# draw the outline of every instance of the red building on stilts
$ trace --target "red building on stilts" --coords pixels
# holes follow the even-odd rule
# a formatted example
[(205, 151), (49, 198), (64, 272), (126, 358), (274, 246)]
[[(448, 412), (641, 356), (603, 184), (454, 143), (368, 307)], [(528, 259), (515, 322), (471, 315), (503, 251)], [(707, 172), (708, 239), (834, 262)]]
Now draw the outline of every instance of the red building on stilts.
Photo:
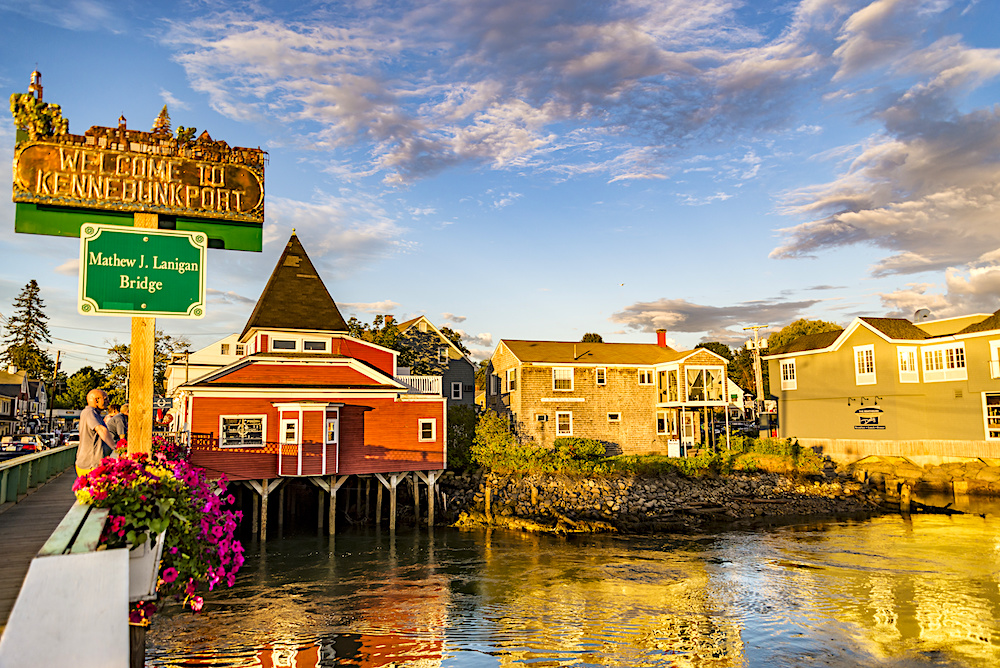
[(291, 478), (305, 478), (329, 494), (329, 531), (333, 533), (337, 491), (350, 476), (374, 476), (390, 493), (390, 528), (394, 528), (396, 485), (413, 475), (414, 491), (418, 490), (417, 477), (428, 486), (428, 520), (433, 522), (435, 482), (446, 465), (446, 398), (422, 393), (395, 379), (397, 352), (347, 335), (347, 325), (294, 231), (238, 341), (243, 354), (234, 361), (177, 387), (180, 422), (190, 430), (192, 463), (234, 481), (242, 481), (260, 496), (260, 536), (266, 536), (268, 496)]

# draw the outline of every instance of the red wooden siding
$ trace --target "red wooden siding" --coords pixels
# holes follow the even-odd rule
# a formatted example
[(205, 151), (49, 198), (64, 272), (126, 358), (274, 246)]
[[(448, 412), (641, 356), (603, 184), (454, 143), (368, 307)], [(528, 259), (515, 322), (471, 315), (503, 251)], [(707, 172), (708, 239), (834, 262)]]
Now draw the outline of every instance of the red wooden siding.
[(381, 383), (358, 371), (345, 366), (325, 365), (280, 365), (257, 362), (235, 370), (223, 376), (213, 380), (210, 384), (226, 385), (236, 383), (243, 385), (280, 385), (324, 387), (322, 386), (349, 387), (366, 386), (383, 387)]
[(337, 353), (366, 362), (389, 376), (394, 376), (395, 372), (393, 354), (373, 347), (367, 342), (352, 338), (346, 337), (334, 340), (332, 352)]
[[(421, 402), (404, 402), (386, 399), (344, 399), (329, 402), (344, 404), (339, 413), (339, 470), (337, 445), (329, 444), (326, 448), (326, 474), (386, 473), (419, 470), (435, 470), (444, 468), (444, 405), (443, 401)], [(192, 452), (192, 460), (213, 472), (224, 473), (232, 480), (276, 477), (279, 446), (282, 454), (282, 472), (286, 475), (298, 474), (298, 446), (286, 444), (278, 445), (280, 426), (279, 412), (267, 398), (195, 398), (192, 402), (192, 432), (214, 434), (213, 445), (207, 449), (198, 449)], [(218, 448), (220, 415), (267, 415), (265, 446), (258, 448)], [(303, 459), (302, 475), (320, 475), (322, 471), (322, 454), (325, 435), (325, 414), (321, 411), (304, 411), (300, 427)], [(435, 441), (419, 442), (419, 419), (436, 419)], [(281, 403), (288, 403), (329, 400), (309, 397), (281, 398)], [(284, 410), (284, 418), (297, 417), (299, 412)]]

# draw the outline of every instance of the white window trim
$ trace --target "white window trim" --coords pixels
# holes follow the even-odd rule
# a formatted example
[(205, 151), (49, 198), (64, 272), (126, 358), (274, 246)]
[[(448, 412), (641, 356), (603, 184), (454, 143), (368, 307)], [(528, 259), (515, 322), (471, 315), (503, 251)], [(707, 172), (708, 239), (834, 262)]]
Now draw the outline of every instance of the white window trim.
[(235, 346), (235, 355), (239, 356), (243, 356), (245, 353), (245, 344), (241, 343), (237, 343)]
[(507, 370), (506, 374), (507, 392), (516, 391), (517, 387), (517, 367), (515, 367)]
[[(960, 381), (968, 379), (967, 365), (968, 361), (966, 354), (964, 342), (948, 342), (950, 343), (931, 346), (923, 346), (920, 350), (920, 357), (923, 368), (923, 379), (925, 383), (937, 382)], [(962, 366), (950, 368), (948, 366), (948, 350), (960, 349), (962, 353)], [(938, 352), (941, 354), (942, 368), (938, 369), (928, 369), (927, 360), (927, 353), (933, 354)]]
[[(856, 385), (873, 385), (877, 383), (875, 361), (875, 351), (874, 344), (860, 346), (853, 347)], [(869, 352), (871, 353), (871, 361), (872, 369), (870, 372), (861, 370), (860, 360), (863, 359), (858, 356)]]
[(607, 415), (607, 419), (609, 423), (616, 423), (621, 422), (621, 412), (609, 412)]
[[(436, 418), (431, 418), (427, 419), (418, 419), (418, 442), (432, 442), (436, 441)], [(431, 424), (431, 438), (423, 438), (424, 426), (426, 424)]]
[[(554, 392), (572, 392), (574, 389), (575, 378), (574, 367), (553, 367), (552, 372), (552, 387)], [(570, 387), (560, 389), (556, 387), (557, 375), (557, 371), (564, 371), (569, 370), (569, 379)], [(565, 378), (560, 380), (566, 380)]]
[[(637, 372), (638, 385), (642, 386), (653, 385), (653, 371), (650, 369), (638, 369)], [(644, 383), (644, 376), (647, 379)]]
[[(678, 369), (678, 391), (680, 396), (685, 403), (691, 403), (698, 404), (703, 402), (723, 402), (727, 401), (725, 384), (727, 380), (726, 368), (723, 366), (695, 365), (689, 365)], [(690, 389), (688, 375), (689, 370), (711, 371), (718, 374), (720, 384), (722, 385), (722, 399), (691, 400), (690, 396)]]
[[(781, 391), (788, 391), (797, 390), (797, 371), (795, 358), (780, 361), (781, 383)], [(791, 373), (786, 373), (787, 369)]]
[(990, 359), (990, 378), (993, 379), (1000, 378), (1000, 340), (993, 340), (989, 342), (991, 356)]
[[(298, 416), (294, 418), (282, 418), (280, 422), (280, 436), (282, 444), (287, 444), (298, 445), (300, 442), (299, 421)], [(287, 429), (290, 424), (294, 430), (292, 441), (287, 439)]]
[[(897, 349), (897, 361), (899, 369), (899, 383), (916, 383), (920, 382), (920, 374), (919, 370), (920, 364), (920, 358), (919, 349), (914, 346), (899, 346)], [(908, 362), (912, 362), (913, 370), (904, 370), (904, 366), (908, 366), (909, 364), (904, 365), (904, 359), (908, 359)]]
[[(248, 414), (244, 415), (238, 414), (219, 415), (219, 448), (263, 448), (267, 440), (267, 414)], [(238, 444), (228, 445), (224, 443), (225, 434), (224, 429), (224, 419), (256, 419), (258, 418), (262, 419), (262, 444)]]
[(439, 346), (438, 351), (438, 363), (447, 363), (449, 359), (448, 348), (447, 346)]
[[(326, 413), (324, 416), (324, 436), (326, 444), (334, 444), (339, 443), (339, 410), (336, 414)], [(334, 436), (334, 440), (329, 440), (329, 424), (331, 421), (335, 423)]]
[(991, 437), (990, 434), (989, 419), (987, 400), (987, 395), (1000, 395), (1000, 392), (981, 392), (983, 409), (984, 431), (985, 439), (989, 441), (1000, 441), (1000, 435)]
[[(290, 335), (270, 335), (268, 341), (268, 352), (307, 352), (314, 353), (330, 351), (330, 343), (328, 339), (312, 336)], [(294, 343), (294, 349), (274, 349), (274, 340), (291, 341)], [(322, 343), (324, 347), (322, 351), (305, 351), (305, 341), (316, 343)]]
[[(669, 426), (666, 411), (656, 411), (654, 419), (654, 425), (657, 435), (664, 435), (669, 434)], [(663, 422), (663, 430), (659, 430), (659, 422), (662, 415)]]
[(462, 400), (462, 384), (459, 380), (458, 382), (451, 382), (451, 400)]
[[(571, 411), (557, 411), (555, 415), (556, 429), (556, 437), (569, 436), (573, 436), (573, 415)], [(559, 418), (563, 415), (569, 416), (569, 431), (560, 431), (560, 422)]]
[(595, 369), (595, 384), (599, 386), (605, 386), (607, 383), (607, 367), (600, 367)]

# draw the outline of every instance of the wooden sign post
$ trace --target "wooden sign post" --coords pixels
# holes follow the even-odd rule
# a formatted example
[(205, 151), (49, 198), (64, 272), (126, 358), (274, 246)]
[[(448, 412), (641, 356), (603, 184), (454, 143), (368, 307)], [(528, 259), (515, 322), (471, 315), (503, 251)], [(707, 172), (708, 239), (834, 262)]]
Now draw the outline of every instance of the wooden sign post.
[[(152, 441), (153, 403), (153, 385), (155, 346), (155, 317), (132, 317), (129, 368), (129, 412), (127, 442), (129, 454), (141, 453), (150, 454)], [(134, 227), (156, 229), (158, 225), (158, 215), (138, 212), (134, 214)]]

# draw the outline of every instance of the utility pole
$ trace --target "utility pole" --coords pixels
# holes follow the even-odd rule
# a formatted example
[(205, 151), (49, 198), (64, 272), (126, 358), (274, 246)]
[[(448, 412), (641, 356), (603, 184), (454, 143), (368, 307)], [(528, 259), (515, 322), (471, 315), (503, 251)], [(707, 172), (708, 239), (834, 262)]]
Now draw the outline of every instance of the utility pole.
[(760, 340), (759, 335), (759, 330), (767, 327), (770, 325), (755, 325), (741, 328), (745, 331), (753, 329), (753, 340), (747, 342), (746, 346), (753, 352), (756, 394), (755, 403), (755, 409), (758, 426), (758, 436), (761, 423), (761, 419), (763, 403), (763, 385), (760, 354), (760, 350), (767, 347), (767, 339)]
[(53, 432), (52, 418), (53, 406), (57, 384), (57, 380), (60, 366), (61, 351), (57, 350), (57, 354), (53, 370), (50, 391), (52, 393), (51, 397), (47, 395), (48, 410), (49, 414), (48, 419), (48, 425), (47, 432)]

